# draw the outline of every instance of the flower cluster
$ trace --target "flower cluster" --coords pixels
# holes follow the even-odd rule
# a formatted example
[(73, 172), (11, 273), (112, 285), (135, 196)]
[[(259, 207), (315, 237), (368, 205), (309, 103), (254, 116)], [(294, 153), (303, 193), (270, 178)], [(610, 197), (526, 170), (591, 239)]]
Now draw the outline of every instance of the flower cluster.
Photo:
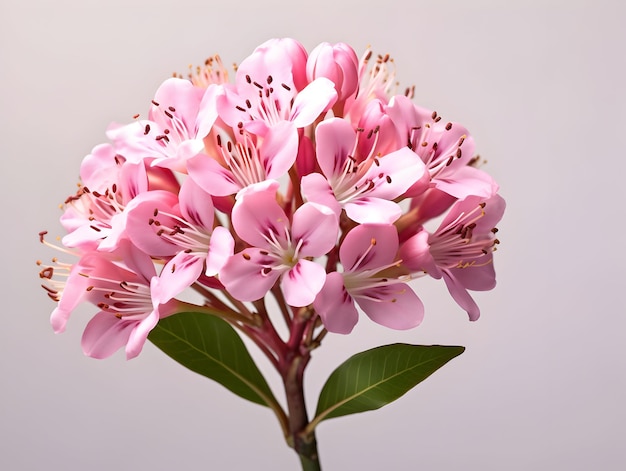
[[(110, 143), (97, 145), (81, 164), (79, 190), (66, 200), (61, 221), (67, 232), (61, 243), (79, 259), (74, 263), (40, 264), (45, 289), (58, 304), (50, 317), (55, 332), (62, 332), (76, 305), (86, 301), (100, 308), (86, 328), (81, 343), (86, 354), (101, 359), (124, 347), (128, 359), (138, 355), (151, 329), (164, 317), (195, 308), (182, 295), (190, 288), (203, 295), (202, 306), (232, 322), (254, 325), (260, 301), (270, 292), (278, 301), (288, 323), (302, 312), (330, 332), (349, 334), (359, 319), (359, 308), (373, 321), (394, 329), (410, 329), (422, 322), (424, 307), (409, 280), (426, 275), (444, 280), (452, 296), (474, 321), (480, 312), (467, 290), (489, 290), (496, 284), (492, 258), (497, 243), (495, 226), (505, 210), (494, 179), (477, 167), (473, 139), (463, 125), (443, 120), (437, 113), (413, 104), (411, 89), (396, 95), (393, 62), (368, 50), (360, 60), (349, 45), (321, 43), (310, 54), (294, 39), (273, 39), (261, 45), (236, 68), (233, 84), (217, 55), (185, 78), (171, 77), (158, 88), (146, 117), (137, 116), (130, 124), (111, 126), (107, 132)], [(442, 221), (436, 230), (426, 229), (435, 217)]]

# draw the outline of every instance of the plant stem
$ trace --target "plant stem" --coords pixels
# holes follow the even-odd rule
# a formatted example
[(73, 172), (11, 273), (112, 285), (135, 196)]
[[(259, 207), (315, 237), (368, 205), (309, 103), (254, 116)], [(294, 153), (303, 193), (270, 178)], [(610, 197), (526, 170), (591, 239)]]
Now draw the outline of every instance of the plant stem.
[(303, 381), (303, 375), (305, 367), (310, 357), (308, 353), (304, 356), (296, 352), (283, 378), (287, 402), (289, 422), (289, 435), (287, 439), (289, 444), (298, 454), (304, 471), (320, 471), (320, 466), (314, 429), (310, 431), (305, 431), (308, 424), (308, 417), (304, 398)]

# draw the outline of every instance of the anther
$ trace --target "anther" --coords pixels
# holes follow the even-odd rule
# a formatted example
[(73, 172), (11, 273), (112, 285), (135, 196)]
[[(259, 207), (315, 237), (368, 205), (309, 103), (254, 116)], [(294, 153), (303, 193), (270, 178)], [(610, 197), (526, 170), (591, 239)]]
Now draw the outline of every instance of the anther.
[(39, 234), (40, 242), (43, 243), (44, 241), (44, 236), (49, 232), (47, 231), (43, 231), (39, 232)]
[(458, 148), (456, 152), (456, 156), (457, 158), (461, 158), (462, 154), (462, 152), (461, 148)]
[(159, 103), (154, 100), (151, 101), (154, 106), (160, 106)]
[(169, 105), (168, 110), (171, 111), (173, 114), (176, 110), (174, 107), (170, 106)]
[(248, 84), (249, 82), (249, 84), (252, 83), (252, 81), (250, 75), (246, 75), (245, 78)]
[(242, 257), (246, 260), (248, 261), (252, 259), (251, 258), (250, 255), (244, 252), (243, 254), (242, 252)]
[(291, 91), (291, 88), (287, 85), (283, 83), (282, 82), (281, 86), (288, 91)]
[(267, 83), (270, 84), (273, 82), (273, 78), (270, 74), (267, 78)]
[(445, 129), (449, 131), (452, 127), (452, 123), (450, 122), (448, 122), (445, 127)]
[(249, 99), (246, 99), (246, 106), (249, 108), (253, 107), (251, 105), (251, 103)]

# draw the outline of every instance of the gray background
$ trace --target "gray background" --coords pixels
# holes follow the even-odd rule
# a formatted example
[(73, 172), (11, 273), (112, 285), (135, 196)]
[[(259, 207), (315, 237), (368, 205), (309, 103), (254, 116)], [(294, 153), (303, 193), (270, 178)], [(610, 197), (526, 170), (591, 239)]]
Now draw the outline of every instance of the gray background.
[(322, 41), (347, 41), (360, 52), (370, 43), (376, 52), (393, 54), (402, 86), (416, 84), (416, 102), (468, 127), (508, 203), (496, 259), (499, 284), (495, 291), (477, 295), (483, 318), (472, 324), (447, 294), (443, 284), (421, 280), (416, 285), (428, 309), (423, 326), (401, 334), (376, 326), (364, 317), (350, 337), (329, 336), (311, 364), (307, 389), (311, 409), (325, 377), (338, 364), (356, 351), (394, 341), (467, 345), (466, 353), (395, 403), (378, 411), (324, 422), (317, 431), (324, 469), (453, 470), (626, 470), (624, 435), (626, 379), (624, 293), (626, 289), (622, 185), (626, 168), (625, 11), (615, 2), (592, 1), (500, 2), (403, 2), (394, 0), (368, 5), (361, 1), (318, 0), (298, 6), (273, 0), (211, 3), (207, 1), (79, 1), (2, 1), (0, 5), (0, 153), (2, 161), (1, 202), (6, 226), (1, 232), (3, 269), (0, 341), (0, 468), (8, 470), (149, 470), (297, 469), (297, 458), (285, 445), (270, 411), (239, 399), (215, 383), (186, 371), (149, 344), (140, 357), (127, 363), (121, 354), (102, 362), (83, 357), (78, 342), (92, 308), (76, 311), (65, 334), (55, 337), (47, 321), (53, 305), (38, 286), (36, 259), (55, 255), (37, 242), (38, 230), (61, 234), (58, 204), (74, 191), (80, 160), (96, 144), (105, 141), (104, 130), (110, 121), (128, 122), (134, 113), (144, 113), (161, 80), (218, 52), (227, 64), (242, 60), (258, 44), (271, 37), (293, 36), (310, 49)]

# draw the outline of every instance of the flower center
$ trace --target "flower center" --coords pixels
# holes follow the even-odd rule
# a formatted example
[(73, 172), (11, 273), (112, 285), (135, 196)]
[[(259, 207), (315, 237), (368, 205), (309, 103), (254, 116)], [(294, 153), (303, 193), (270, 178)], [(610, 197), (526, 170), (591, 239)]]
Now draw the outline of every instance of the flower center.
[[(437, 265), (442, 268), (466, 268), (476, 266), (476, 259), (496, 250), (496, 246), (500, 241), (492, 236), (497, 232), (497, 227), (485, 234), (473, 234), (477, 225), (477, 221), (485, 215), (485, 203), (482, 203), (471, 211), (461, 214), (453, 221), (445, 227), (441, 228), (434, 234), (429, 237), (430, 251)], [(484, 263), (491, 263), (490, 259)]]
[(210, 233), (203, 228), (193, 224), (179, 216), (155, 208), (153, 215), (155, 217), (148, 219), (148, 225), (155, 226), (157, 235), (169, 243), (174, 245), (189, 253), (194, 252), (207, 254), (210, 240)]

